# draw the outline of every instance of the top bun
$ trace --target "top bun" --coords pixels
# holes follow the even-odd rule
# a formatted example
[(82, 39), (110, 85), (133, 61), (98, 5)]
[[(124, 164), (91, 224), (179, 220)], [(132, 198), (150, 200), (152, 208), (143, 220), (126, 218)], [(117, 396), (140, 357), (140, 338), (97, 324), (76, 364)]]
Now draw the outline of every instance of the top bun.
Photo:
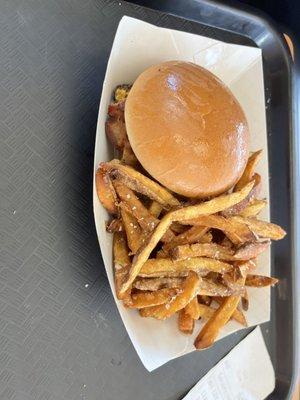
[(245, 115), (237, 100), (228, 88), (214, 75), (205, 69), (192, 63), (177, 61), (170, 61), (148, 68), (138, 77), (130, 91), (125, 104), (125, 120), (128, 137), (133, 150), (143, 167), (152, 177), (171, 190), (181, 195), (198, 198), (214, 196), (226, 191), (234, 185), (242, 174), (247, 161), (249, 148), (249, 130)]

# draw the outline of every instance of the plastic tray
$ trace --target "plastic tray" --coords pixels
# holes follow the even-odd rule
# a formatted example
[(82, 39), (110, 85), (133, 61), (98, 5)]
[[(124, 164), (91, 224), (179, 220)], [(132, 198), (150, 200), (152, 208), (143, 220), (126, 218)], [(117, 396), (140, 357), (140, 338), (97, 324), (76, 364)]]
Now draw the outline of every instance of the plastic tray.
[[(294, 107), (291, 62), (282, 38), (266, 19), (254, 14), (210, 2), (182, 0), (146, 3), (161, 10), (148, 9), (121, 1), (93, 0), (86, 2), (80, 0), (64, 1), (49, 0), (45, 2), (12, 0), (0, 5), (0, 127), (1, 225), (0, 317), (0, 399), (41, 400), (81, 399), (98, 400), (135, 400), (179, 400), (220, 359), (249, 332), (243, 331), (224, 339), (205, 352), (191, 354), (173, 361), (150, 374), (142, 366), (128, 338), (114, 304), (106, 278), (94, 229), (92, 207), (92, 172), (95, 126), (103, 76), (118, 22), (123, 15), (133, 16), (158, 25), (188, 31), (231, 42), (262, 47), (263, 52), (269, 141), (271, 202), (272, 219), (286, 228), (288, 235), (285, 240), (273, 246), (273, 274), (281, 279), (281, 285), (273, 291), (272, 317), (270, 323), (264, 324), (263, 331), (276, 373), (276, 388), (270, 399), (289, 399), (296, 362), (296, 325), (295, 226), (295, 210), (293, 197), (296, 192), (295, 182), (292, 178), (296, 160), (292, 111)], [(172, 13), (180, 16), (169, 15), (171, 3)]]

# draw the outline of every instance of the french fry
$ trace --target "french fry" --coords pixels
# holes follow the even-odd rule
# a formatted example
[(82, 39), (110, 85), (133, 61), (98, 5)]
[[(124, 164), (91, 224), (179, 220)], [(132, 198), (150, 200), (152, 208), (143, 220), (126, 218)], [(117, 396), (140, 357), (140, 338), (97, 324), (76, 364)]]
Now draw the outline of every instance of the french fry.
[(272, 277), (257, 275), (248, 274), (246, 278), (246, 286), (257, 287), (273, 286), (278, 283), (278, 279)]
[(131, 298), (129, 302), (124, 301), (124, 304), (130, 308), (136, 308), (140, 309), (142, 308), (160, 305), (169, 302), (177, 293), (176, 289), (163, 288), (165, 289), (161, 289), (154, 291), (145, 291), (138, 293), (131, 294)]
[(198, 300), (196, 295), (186, 306), (184, 309), (185, 313), (189, 315), (192, 319), (196, 320), (199, 319), (199, 313)]
[(111, 221), (106, 223), (106, 231), (110, 233), (119, 232), (121, 232), (123, 229), (123, 224), (121, 220), (117, 218), (116, 218), (112, 220)]
[(170, 242), (164, 245), (164, 250), (168, 251), (174, 247), (181, 244), (185, 244), (194, 243), (200, 241), (203, 236), (208, 232), (209, 228), (207, 227), (197, 226), (193, 226), (183, 233), (177, 236)]
[(196, 244), (176, 246), (172, 251), (171, 249), (170, 253), (173, 260), (183, 260), (196, 257), (207, 257), (227, 261), (231, 261), (235, 259), (233, 250), (222, 246), (215, 243), (196, 243)]
[(213, 239), (213, 237), (211, 233), (209, 232), (205, 233), (199, 240), (199, 243), (211, 243)]
[[(191, 271), (187, 277), (182, 286), (182, 291), (179, 292), (176, 297), (169, 302), (165, 304), (157, 306), (149, 307), (139, 311), (142, 316), (150, 316), (157, 319), (163, 320), (168, 318), (178, 311), (182, 309), (196, 296), (198, 292), (201, 279), (195, 272)], [(145, 310), (145, 312), (142, 311)]]
[(244, 280), (247, 275), (247, 273), (242, 274), (241, 269), (237, 267), (235, 268), (234, 268), (230, 271), (222, 275), (222, 280), (225, 285), (234, 292), (235, 291), (237, 292), (233, 294), (244, 294), (245, 287), (244, 282)]
[(180, 288), (183, 282), (183, 278), (166, 278), (162, 277), (164, 278), (144, 278), (135, 280), (133, 284), (133, 287), (140, 290), (154, 291), (165, 288), (173, 288), (175, 289)]
[[(237, 308), (236, 308), (233, 313), (231, 317), (231, 319), (235, 320), (242, 325), (246, 327), (248, 325), (245, 317), (242, 311), (241, 311)], [(223, 303), (224, 299), (219, 297), (215, 297), (214, 300), (220, 305)]]
[(253, 272), (256, 268), (256, 260), (252, 259), (251, 260), (245, 261), (238, 261), (234, 263), (235, 268), (237, 268), (240, 276), (245, 277), (246, 277), (248, 273)]
[(118, 211), (117, 206), (117, 199), (115, 191), (111, 181), (105, 168), (104, 167), (105, 163), (101, 163), (99, 167), (96, 172), (95, 181), (97, 194), (99, 200), (106, 209), (110, 214), (117, 214)]
[[(211, 307), (204, 304), (198, 304), (199, 310), (199, 318), (210, 319), (218, 309)], [(247, 326), (247, 322), (243, 313), (237, 309), (233, 312), (233, 313), (230, 319), (235, 320), (244, 326)], [(218, 300), (214, 299), (219, 305), (223, 303), (224, 299)]]
[(130, 259), (128, 253), (129, 250), (127, 246), (125, 237), (123, 232), (114, 233), (113, 240), (114, 269), (114, 273), (116, 294), (119, 300), (126, 299), (130, 296), (130, 288), (127, 289), (127, 291), (123, 292), (120, 290), (124, 281), (126, 277), (129, 272), (131, 265)]
[(217, 283), (212, 280), (205, 278), (203, 278), (200, 285), (200, 289), (199, 293), (200, 295), (213, 296), (227, 297), (232, 295), (236, 295), (244, 293), (244, 286), (240, 285), (240, 283), (236, 283), (236, 285), (232, 287), (226, 287), (226, 286), (219, 283)]
[(246, 198), (240, 202), (234, 205), (229, 208), (222, 211), (221, 214), (226, 217), (227, 217), (240, 214), (249, 204), (252, 200), (259, 196), (261, 191), (261, 177), (259, 174), (255, 173), (252, 178), (253, 179), (255, 183), (252, 189)]
[(192, 334), (194, 329), (195, 322), (193, 318), (188, 314), (185, 311), (185, 309), (183, 309), (179, 311), (178, 316), (178, 329), (182, 332), (186, 334)]
[(274, 240), (279, 240), (283, 238), (286, 234), (286, 232), (279, 226), (275, 224), (263, 221), (258, 220), (255, 218), (249, 218), (237, 216), (235, 216), (230, 218), (230, 221), (235, 221), (239, 223), (242, 223), (248, 226), (251, 231), (256, 235), (260, 237), (267, 238)]
[(142, 267), (159, 241), (167, 231), (170, 225), (170, 218), (168, 213), (161, 221), (157, 226), (154, 231), (147, 240), (145, 244), (138, 251), (135, 255), (134, 258), (135, 261), (133, 262), (127, 281), (123, 285), (121, 291), (124, 292), (129, 288), (139, 273)]
[(198, 310), (199, 318), (208, 319), (209, 319), (213, 316), (216, 311), (216, 309), (211, 307), (208, 305), (202, 304), (198, 304)]
[[(116, 190), (117, 194), (122, 201), (119, 206), (126, 211), (134, 216), (141, 227), (148, 233), (152, 232), (159, 222), (159, 220), (153, 217), (148, 210), (137, 197), (133, 191), (129, 188), (125, 186), (121, 181), (115, 180), (113, 184)], [(167, 232), (162, 236), (162, 241), (171, 241), (175, 237), (173, 233), (168, 229)]]
[(255, 258), (260, 254), (266, 250), (270, 245), (270, 241), (268, 239), (267, 241), (247, 243), (241, 246), (235, 253), (233, 257), (234, 259), (239, 260), (249, 260)]
[(235, 192), (239, 190), (250, 182), (254, 174), (255, 168), (262, 155), (262, 149), (258, 151), (254, 152), (249, 158), (243, 174), (239, 180), (236, 184), (234, 188)]
[[(113, 218), (106, 226), (107, 231), (113, 233), (113, 247), (115, 287), (117, 298), (122, 300), (125, 307), (138, 310), (141, 316), (164, 320), (178, 312), (178, 328), (182, 333), (191, 334), (194, 329), (195, 320), (201, 318), (207, 321), (196, 338), (194, 344), (197, 349), (203, 349), (212, 345), (224, 325), (232, 319), (247, 327), (245, 315), (237, 306), (241, 302), (242, 309), (247, 310), (249, 306), (249, 299), (246, 287), (256, 287), (273, 286), (279, 281), (275, 278), (253, 274), (256, 267), (256, 257), (269, 247), (271, 239), (276, 240), (282, 239), (286, 233), (282, 228), (274, 224), (258, 220), (256, 217), (266, 204), (266, 200), (258, 200), (261, 188), (261, 176), (254, 170), (261, 156), (261, 150), (250, 155), (243, 174), (231, 192), (205, 201), (189, 198), (178, 198), (160, 184), (139, 172), (135, 169), (142, 169), (132, 149), (127, 136), (124, 111), (126, 98), (131, 87), (130, 85), (119, 85), (114, 92), (115, 101), (109, 105), (106, 126), (106, 133), (111, 142), (122, 156), (122, 161), (114, 160), (100, 164), (95, 176), (96, 189), (99, 200)], [(135, 255), (131, 261), (130, 254)]]
[(171, 225), (170, 229), (175, 233), (180, 234), (185, 233), (187, 229), (186, 226), (183, 225), (177, 222), (173, 222)]
[(180, 202), (166, 189), (154, 181), (148, 178), (142, 174), (130, 167), (122, 164), (117, 160), (113, 160), (105, 164), (107, 169), (111, 172), (110, 173), (117, 177), (127, 186), (131, 189), (144, 195), (156, 201), (161, 204), (164, 208), (169, 209), (172, 207), (180, 205)]
[(251, 182), (241, 190), (241, 191), (217, 197), (212, 200), (194, 206), (190, 206), (185, 208), (170, 212), (164, 216), (147, 241), (144, 246), (141, 247), (134, 257), (131, 269), (127, 280), (124, 284), (121, 290), (124, 292), (128, 289), (138, 274), (146, 260), (149, 258), (150, 254), (162, 237), (168, 230), (172, 222), (193, 219), (206, 214), (219, 212), (220, 211), (231, 206), (237, 202), (242, 201), (249, 193), (253, 186), (253, 182)]
[(214, 342), (218, 335), (220, 331), (226, 324), (229, 320), (234, 312), (240, 300), (240, 296), (231, 296), (226, 298), (222, 304), (214, 313), (201, 330), (195, 340), (194, 345), (196, 349), (202, 349), (210, 347)]
[(212, 271), (220, 273), (224, 273), (229, 271), (233, 268), (230, 264), (216, 260), (205, 258), (198, 257), (188, 260), (174, 261), (169, 258), (152, 259), (148, 259), (143, 265), (143, 266), (139, 272), (139, 276), (144, 277), (156, 277), (181, 276), (191, 271), (195, 271), (201, 273), (207, 274), (207, 272)]
[(214, 214), (228, 208), (241, 201), (249, 194), (253, 187), (254, 181), (249, 183), (239, 191), (232, 193), (216, 197), (208, 201), (195, 205), (182, 208), (174, 211), (170, 213), (172, 221), (177, 221), (179, 222), (193, 219), (205, 215)]
[(158, 202), (153, 200), (150, 205), (149, 210), (150, 213), (153, 217), (158, 218), (160, 214), (163, 209), (163, 207)]
[(249, 203), (246, 208), (242, 210), (239, 214), (240, 216), (245, 217), (253, 217), (257, 216), (260, 212), (266, 205), (267, 204), (266, 200), (259, 200), (255, 199)]
[(137, 197), (133, 191), (121, 182), (116, 179), (113, 183), (115, 189), (118, 196), (121, 200), (120, 207), (127, 211), (129, 213), (133, 215), (139, 224), (145, 231), (150, 232), (154, 229), (158, 222), (158, 220), (152, 216), (148, 210)]
[(144, 242), (146, 238), (145, 234), (142, 230), (135, 217), (122, 208), (121, 211), (121, 215), (123, 222), (124, 227), (126, 234), (128, 246), (131, 251), (132, 254), (135, 254), (136, 252), (141, 246)]
[(211, 228), (222, 230), (230, 240), (232, 242), (238, 245), (244, 243), (248, 241), (255, 240), (255, 237), (249, 228), (243, 224), (236, 221), (230, 219), (230, 220), (220, 215), (205, 215), (194, 219), (183, 222), (190, 224), (204, 226)]

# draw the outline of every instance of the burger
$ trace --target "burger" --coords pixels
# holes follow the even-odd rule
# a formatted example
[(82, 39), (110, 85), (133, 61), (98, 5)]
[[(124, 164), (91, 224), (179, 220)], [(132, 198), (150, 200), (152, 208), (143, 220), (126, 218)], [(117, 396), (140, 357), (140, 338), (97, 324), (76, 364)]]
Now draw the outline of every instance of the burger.
[(239, 103), (227, 86), (209, 71), (195, 64), (179, 61), (171, 61), (150, 67), (141, 74), (134, 83), (128, 95), (125, 105), (125, 123), (129, 142), (136, 156), (143, 167), (150, 175), (167, 188), (176, 193), (189, 197), (202, 198), (217, 195), (226, 191), (236, 183), (242, 174), (248, 158), (249, 146), (249, 129), (245, 115)]

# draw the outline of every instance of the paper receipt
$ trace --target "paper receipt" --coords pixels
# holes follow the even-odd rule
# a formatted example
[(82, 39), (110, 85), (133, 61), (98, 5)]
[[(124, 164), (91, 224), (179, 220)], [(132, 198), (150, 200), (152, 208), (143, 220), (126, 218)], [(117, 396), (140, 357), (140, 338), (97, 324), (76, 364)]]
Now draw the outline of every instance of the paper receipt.
[(260, 327), (257, 327), (200, 380), (182, 400), (263, 400), (274, 390), (275, 384), (275, 376), (274, 371), (261, 331)]

